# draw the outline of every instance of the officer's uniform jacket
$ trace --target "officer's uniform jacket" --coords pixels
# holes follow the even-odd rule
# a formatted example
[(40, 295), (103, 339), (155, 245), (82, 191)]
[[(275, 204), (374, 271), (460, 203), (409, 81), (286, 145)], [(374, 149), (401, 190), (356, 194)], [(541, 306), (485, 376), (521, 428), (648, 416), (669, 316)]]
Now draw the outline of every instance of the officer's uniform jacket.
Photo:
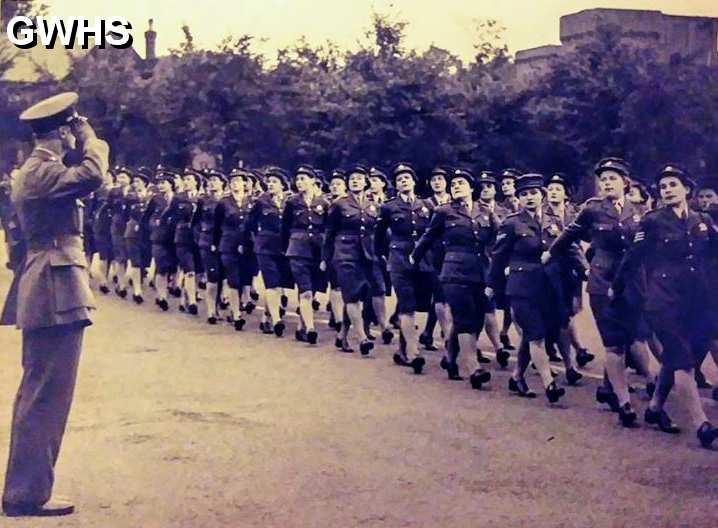
[(175, 245), (180, 246), (192, 247), (195, 243), (195, 226), (200, 215), (196, 214), (198, 210), (199, 196), (197, 193), (191, 195), (186, 191), (177, 194), (175, 197), (176, 203), (175, 207), (177, 212), (177, 223), (175, 229), (174, 241)]
[(150, 236), (150, 240), (152, 244), (167, 246), (173, 246), (175, 229), (177, 220), (176, 210), (174, 208), (174, 196), (168, 198), (162, 193), (153, 196), (145, 213), (147, 219), (146, 223)]
[(95, 206), (93, 212), (93, 217), (92, 230), (96, 240), (106, 241), (108, 244), (111, 240), (112, 208), (108, 202), (110, 187), (104, 187), (95, 192)]
[(498, 203), (503, 209), (507, 210), (510, 214), (515, 213), (519, 211), (519, 201), (517, 197), (513, 196), (514, 197), (506, 197)]
[(217, 211), (220, 201), (224, 197), (218, 197), (208, 194), (202, 198), (201, 202), (196, 211), (197, 219), (197, 247), (206, 250), (211, 250), (218, 247), (221, 233), (216, 220)]
[(647, 283), (644, 307), (647, 312), (660, 312), (667, 310), (683, 309), (684, 313), (695, 310), (696, 306), (705, 304), (705, 296), (709, 289), (709, 280), (715, 276), (716, 271), (713, 267), (718, 250), (718, 229), (709, 214), (689, 210), (685, 218), (679, 218), (671, 208), (663, 207), (645, 214), (613, 280), (614, 291), (619, 294), (635, 277), (642, 265), (645, 270)]
[(609, 198), (592, 198), (587, 201), (573, 222), (567, 227), (550, 248), (551, 254), (555, 256), (565, 255), (573, 244), (581, 240), (591, 243), (590, 251), (593, 255), (590, 264), (587, 290), (589, 294), (606, 295), (625, 250), (631, 243), (641, 218), (640, 212), (627, 198), (620, 214)]
[(249, 224), (247, 233), (253, 235), (254, 239), (254, 253), (258, 255), (271, 255), (278, 256), (283, 254), (284, 247), (282, 241), (282, 217), (287, 198), (283, 193), (279, 204), (276, 203), (274, 198), (271, 194), (267, 192), (257, 199), (254, 203), (250, 213)]
[(148, 236), (147, 226), (142, 223), (149, 206), (151, 197), (147, 194), (141, 196), (135, 192), (130, 192), (126, 199), (126, 204), (128, 217), (123, 238), (131, 240), (144, 239)]
[(110, 190), (107, 200), (107, 205), (111, 212), (111, 220), (110, 233), (113, 240), (117, 240), (123, 238), (128, 218), (128, 212), (126, 201), (127, 194), (129, 193), (129, 187), (116, 187)]
[(89, 310), (94, 307), (94, 299), (89, 286), (82, 236), (81, 213), (78, 200), (97, 190), (105, 183), (108, 166), (109, 146), (103, 141), (93, 137), (83, 144), (83, 160), (79, 166), (66, 167), (58, 156), (44, 149), (36, 147), (19, 171), (13, 185), (11, 198), (16, 210), (27, 249), (25, 259), (17, 271), (3, 310), (1, 324), (15, 324), (19, 329), (27, 330), (73, 323), (90, 325)]
[[(247, 230), (249, 222), (249, 217), (253, 204), (251, 197), (245, 195), (241, 203), (239, 205), (232, 195), (222, 198), (216, 210), (215, 220), (216, 228), (220, 233), (219, 252), (225, 254), (238, 254), (239, 247), (243, 245), (248, 237)], [(246, 256), (248, 248), (243, 248)]]
[(21, 263), (26, 251), (23, 237), (17, 212), (11, 201), (11, 190), (10, 181), (0, 183), (0, 219), (5, 235), (5, 240), (9, 251), (8, 258), (9, 269), (16, 270)]
[(325, 196), (315, 196), (308, 205), (300, 194), (288, 198), (283, 212), (282, 223), (282, 240), (286, 255), (291, 258), (302, 258), (320, 261), (322, 250), (326, 220), (331, 204)]
[(415, 262), (421, 260), (429, 249), (443, 243), (445, 253), (439, 278), (443, 282), (475, 283), (484, 284), (489, 263), (487, 249), (495, 241), (499, 223), (495, 214), (479, 202), (474, 202), (470, 213), (461, 201), (452, 201), (451, 203), (437, 208), (434, 212), (429, 227), (419, 241), (412, 255)]
[(349, 193), (346, 197), (337, 199), (332, 205), (328, 214), (322, 260), (328, 263), (332, 261), (378, 261), (375, 245), (375, 231), (379, 216), (379, 209), (375, 203), (365, 198), (361, 205), (353, 193)]
[(433, 251), (429, 250), (416, 266), (410, 265), (409, 258), (419, 240), (429, 226), (433, 208), (427, 199), (414, 198), (412, 203), (407, 202), (401, 195), (398, 195), (381, 206), (379, 222), (376, 229), (376, 241), (377, 249), (380, 255), (387, 257), (388, 271), (393, 272), (408, 271), (414, 269), (427, 272), (434, 271)]

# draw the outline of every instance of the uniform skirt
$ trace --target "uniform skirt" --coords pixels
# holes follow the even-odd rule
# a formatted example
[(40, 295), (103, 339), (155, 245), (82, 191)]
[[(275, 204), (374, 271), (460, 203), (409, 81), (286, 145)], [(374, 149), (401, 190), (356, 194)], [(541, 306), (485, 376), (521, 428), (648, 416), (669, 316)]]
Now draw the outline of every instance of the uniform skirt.
[(266, 289), (281, 288), (293, 288), (293, 283), (291, 271), (287, 257), (283, 255), (257, 255), (257, 259), (259, 270), (262, 274), (264, 284)]
[(485, 294), (485, 285), (481, 283), (470, 283), (444, 282), (442, 286), (451, 310), (453, 325), (453, 330), (455, 334), (462, 334), (466, 333), (479, 335), (483, 327), (486, 311), (488, 304), (488, 299)]
[(367, 260), (349, 261), (342, 260), (333, 262), (342, 296), (345, 303), (354, 303), (362, 301), (368, 296), (373, 297), (385, 296), (386, 290), (383, 274), (377, 262)]
[(290, 257), (289, 262), (292, 276), (300, 294), (306, 292), (324, 292), (327, 288), (327, 274), (323, 272), (319, 269), (319, 262), (313, 259), (296, 257)]
[[(213, 283), (219, 283), (222, 279), (221, 257), (219, 252), (213, 252), (208, 248), (200, 248), (200, 252), (202, 264), (202, 268), (206, 274), (207, 281)], [(192, 253), (192, 259), (194, 259), (194, 253)]]
[(113, 256), (114, 261), (120, 264), (125, 265), (128, 258), (125, 239), (124, 234), (120, 235), (116, 234), (113, 232), (111, 236)]
[(424, 272), (417, 270), (401, 270), (390, 272), (391, 282), (396, 293), (397, 299), (397, 308), (399, 314), (407, 314), (417, 312), (428, 312), (430, 308), (434, 291), (435, 274), (430, 272)]
[(606, 295), (591, 294), (589, 298), (591, 309), (604, 347), (619, 347), (630, 346), (635, 338), (638, 313), (623, 296), (611, 301)]
[(108, 235), (103, 235), (95, 236), (94, 243), (95, 241), (95, 248), (101, 260), (110, 262), (114, 257), (113, 246), (111, 238), (108, 233)]
[(706, 318), (691, 312), (691, 310), (676, 307), (672, 309), (659, 312), (646, 312), (646, 318), (652, 330), (664, 348), (661, 358), (662, 365), (666, 368), (672, 370), (689, 370), (697, 367), (698, 358), (704, 358), (710, 342), (711, 326)]
[(132, 266), (140, 268), (145, 268), (149, 266), (152, 257), (150, 245), (145, 241), (140, 238), (126, 238), (125, 243), (126, 251), (128, 259)]
[(568, 320), (559, 316), (555, 300), (550, 294), (535, 298), (511, 297), (511, 308), (514, 322), (521, 329), (522, 337), (529, 341), (536, 341), (548, 339), (555, 341), (558, 337), (561, 328), (567, 326)]
[(197, 266), (197, 257), (194, 246), (184, 245), (176, 245), (176, 252), (179, 268), (185, 273), (195, 273), (198, 271)]
[(238, 290), (246, 286), (251, 286), (252, 280), (256, 273), (256, 267), (254, 264), (252, 256), (247, 256), (236, 253), (221, 253), (221, 262), (224, 275), (228, 282), (230, 288)]
[(162, 275), (172, 274), (177, 271), (177, 261), (175, 253), (175, 249), (172, 244), (164, 243), (152, 243), (151, 253), (156, 265), (156, 272)]

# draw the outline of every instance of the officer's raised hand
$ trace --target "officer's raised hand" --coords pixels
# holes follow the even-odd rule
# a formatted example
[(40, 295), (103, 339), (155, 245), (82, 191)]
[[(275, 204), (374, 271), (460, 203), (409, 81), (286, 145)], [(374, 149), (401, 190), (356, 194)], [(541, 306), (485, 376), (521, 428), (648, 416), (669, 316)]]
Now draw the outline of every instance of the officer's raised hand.
[(77, 140), (82, 144), (86, 143), (89, 139), (97, 139), (96, 134), (86, 117), (77, 117), (70, 122), (70, 127)]

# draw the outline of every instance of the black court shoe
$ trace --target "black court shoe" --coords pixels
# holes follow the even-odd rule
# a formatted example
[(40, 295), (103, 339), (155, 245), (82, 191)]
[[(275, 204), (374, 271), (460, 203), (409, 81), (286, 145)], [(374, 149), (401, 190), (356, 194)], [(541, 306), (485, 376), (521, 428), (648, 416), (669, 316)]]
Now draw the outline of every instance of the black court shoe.
[(187, 310), (183, 304), (180, 304), (178, 307), (179, 312), (184, 313), (187, 311)]
[(306, 342), (307, 340), (305, 331), (301, 329), (299, 329), (295, 331), (295, 340), (299, 342)]
[(413, 370), (414, 374), (418, 375), (422, 374), (426, 361), (423, 357), (420, 356), (415, 358), (411, 361), (410, 365)]
[(360, 351), (363, 356), (367, 356), (372, 351), (374, 347), (374, 343), (368, 339), (363, 341), (360, 344)]
[(246, 323), (246, 321), (242, 318), (241, 318), (234, 321), (234, 325), (235, 331), (242, 331)]
[(404, 352), (397, 352), (393, 354), (392, 358), (395, 365), (402, 366), (409, 366), (410, 364), (408, 358)]
[(478, 363), (483, 364), (488, 364), (492, 361), (484, 356), (483, 355), (481, 349), (477, 349), (476, 354), (476, 358)]
[(419, 343), (423, 346), (425, 350), (430, 351), (437, 351), (438, 349), (433, 343), (433, 337), (423, 333), (419, 337)]
[(342, 348), (343, 341), (341, 338), (337, 337), (335, 339), (335, 348), (340, 349)]
[(201, 290), (206, 290), (207, 286), (207, 282), (205, 281), (199, 281), (198, 284), (198, 288)]
[(217, 323), (217, 317), (215, 316), (211, 316), (207, 318), (207, 323), (211, 325), (216, 325)]
[(382, 339), (382, 342), (386, 345), (390, 344), (394, 338), (394, 334), (391, 330), (387, 328), (387, 329), (383, 330), (381, 335)]
[(628, 401), (627, 403), (620, 407), (618, 412), (619, 416), (619, 421), (624, 427), (629, 428), (637, 427), (636, 421), (637, 419), (637, 414)]
[(267, 335), (275, 333), (274, 332), (271, 323), (267, 321), (263, 321), (265, 322), (260, 322), (259, 328), (262, 333)]
[(10, 517), (53, 517), (69, 515), (75, 512), (74, 505), (66, 501), (56, 500), (50, 500), (42, 505), (14, 504), (3, 502), (2, 507), (5, 516)]
[(546, 350), (549, 361), (549, 362), (554, 363), (562, 363), (562, 359), (558, 354), (556, 350), (555, 345), (549, 345)]
[(275, 325), (274, 323), (273, 331), (276, 337), (282, 337), (285, 329), (286, 327), (284, 322), (282, 321), (278, 321)]
[(507, 368), (509, 364), (510, 354), (506, 349), (502, 348), (497, 351), (496, 356), (496, 360), (498, 364), (501, 368)]
[(255, 309), (256, 308), (256, 304), (255, 303), (250, 301), (251, 302), (247, 302), (244, 309), (245, 309), (245, 311), (248, 315), (252, 313)]
[(395, 329), (400, 330), (399, 315), (396, 313), (391, 316), (389, 320), (389, 324)]
[(584, 348), (580, 348), (576, 353), (576, 361), (579, 367), (583, 368), (586, 365), (595, 359), (595, 356), (589, 352)]
[(503, 347), (504, 348), (508, 350), (515, 350), (515, 348), (511, 343), (508, 335), (504, 334), (500, 334), (500, 341)]
[(318, 332), (315, 330), (308, 330), (306, 334), (307, 343), (311, 345), (313, 345), (317, 344), (318, 340)]
[(479, 368), (472, 373), (470, 377), (470, 383), (472, 388), (476, 390), (480, 390), (483, 384), (489, 382), (491, 378), (491, 373), (483, 369)]
[(341, 352), (346, 353), (353, 353), (354, 349), (350, 346), (348, 338), (346, 338), (339, 340), (340, 342), (340, 347)]
[(281, 306), (285, 308), (288, 306), (288, 297), (285, 295), (281, 295), (280, 302)]
[(610, 407), (612, 412), (618, 412), (620, 405), (619, 407), (618, 399), (614, 392), (610, 390), (603, 386), (597, 387), (595, 397), (597, 402), (601, 404), (606, 404)]
[(509, 378), (508, 387), (509, 391), (517, 394), (521, 397), (532, 399), (537, 397), (536, 393), (531, 390), (524, 379), (516, 380), (513, 377)]
[(177, 298), (181, 297), (182, 293), (181, 289), (179, 287), (169, 288), (169, 292), (173, 297)]
[(713, 442), (718, 436), (718, 428), (713, 427), (711, 423), (706, 421), (700, 427), (697, 431), (696, 434), (700, 442), (702, 447), (706, 448), (710, 448)]
[(196, 304), (190, 304), (187, 308), (188, 313), (191, 315), (198, 315), (198, 308)]
[(559, 399), (565, 395), (565, 391), (562, 387), (558, 387), (554, 381), (545, 389), (546, 396), (549, 402), (553, 404), (559, 401)]
[(250, 298), (255, 302), (259, 300), (259, 294), (255, 291), (251, 291), (250, 294)]
[(221, 299), (220, 300), (217, 304), (218, 306), (221, 310), (225, 310), (229, 308), (230, 304), (229, 301)]
[(116, 294), (123, 299), (127, 297), (127, 290), (125, 289), (116, 288), (115, 291)]
[(133, 294), (132, 299), (135, 303), (139, 305), (143, 303), (144, 301), (143, 297), (140, 295), (134, 295)]
[(653, 397), (654, 393), (655, 393), (656, 385), (654, 382), (648, 382), (646, 385), (645, 389), (649, 399)]
[(569, 386), (575, 386), (580, 382), (583, 377), (583, 375), (573, 368), (566, 369), (566, 379)]
[(679, 434), (681, 430), (671, 419), (667, 413), (663, 410), (659, 411), (655, 411), (647, 408), (644, 415), (645, 422), (649, 424), (657, 425), (661, 431), (670, 434)]
[(100, 285), (99, 287), (99, 291), (103, 294), (106, 295), (110, 293), (110, 290), (108, 286), (104, 285)]
[(316, 300), (312, 300), (312, 307), (313, 311), (319, 311), (320, 307), (320, 303), (319, 301), (315, 299)]
[(167, 300), (165, 299), (156, 299), (156, 303), (158, 307), (164, 311), (168, 311), (169, 309), (169, 305)]
[(447, 362), (445, 369), (447, 371), (448, 379), (454, 381), (463, 381), (464, 378), (459, 374), (459, 368), (457, 364), (452, 364)]

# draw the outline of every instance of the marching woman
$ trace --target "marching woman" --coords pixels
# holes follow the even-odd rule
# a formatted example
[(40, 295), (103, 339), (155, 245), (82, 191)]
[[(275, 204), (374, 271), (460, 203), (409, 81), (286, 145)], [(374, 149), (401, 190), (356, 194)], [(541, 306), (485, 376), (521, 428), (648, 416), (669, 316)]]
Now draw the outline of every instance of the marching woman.
[[(262, 317), (261, 329), (265, 333), (273, 333), (278, 337), (282, 337), (286, 327), (281, 315), (282, 288), (292, 288), (293, 284), (288, 260), (283, 251), (281, 231), (282, 225), (282, 216), (286, 201), (285, 192), (289, 186), (285, 172), (277, 167), (270, 167), (265, 172), (265, 183), (268, 190), (255, 201), (250, 214), (247, 236), (254, 235), (254, 249), (265, 288), (265, 303), (267, 309)], [(268, 314), (271, 319), (271, 324), (267, 319)]]
[[(329, 305), (331, 310), (330, 325), (336, 330), (335, 347), (343, 350), (347, 352), (352, 351), (348, 343), (348, 323), (340, 287), (335, 267), (331, 263), (327, 263), (327, 273), (329, 284)], [(340, 169), (334, 169), (329, 176), (329, 193), (327, 197), (331, 205), (338, 200), (347, 196), (346, 175), (344, 171)]]
[(168, 297), (169, 293), (169, 278), (177, 271), (177, 261), (175, 252), (174, 241), (176, 218), (173, 209), (175, 173), (159, 166), (154, 177), (158, 192), (152, 199), (145, 213), (143, 224), (148, 226), (150, 236), (152, 257), (155, 263), (155, 279), (156, 295), (155, 302), (158, 307), (164, 311), (169, 309)]
[(306, 341), (312, 345), (317, 343), (318, 337), (314, 320), (314, 310), (312, 304), (315, 293), (326, 291), (327, 287), (326, 273), (320, 269), (322, 245), (327, 214), (330, 204), (316, 184), (317, 174), (311, 166), (301, 164), (295, 172), (294, 181), (297, 193), (288, 199), (284, 208), (282, 220), (282, 241), (299, 294), (299, 304), (300, 326), (295, 335), (299, 341)]
[(247, 184), (251, 179), (247, 171), (242, 169), (234, 169), (229, 176), (229, 186), (230, 194), (220, 200), (215, 216), (216, 230), (220, 232), (219, 250), (222, 266), (229, 290), (229, 302), (231, 310), (231, 317), (235, 330), (241, 331), (246, 322), (242, 314), (242, 298), (248, 296), (255, 272), (255, 268), (249, 249), (244, 246), (247, 236), (246, 232), (249, 216), (253, 203), (250, 197), (245, 191)]
[(492, 297), (495, 290), (504, 283), (505, 271), (509, 269), (506, 285), (506, 293), (509, 297), (514, 321), (522, 333), (516, 367), (509, 381), (509, 390), (523, 397), (534, 398), (535, 394), (529, 388), (523, 376), (531, 360), (542, 378), (546, 396), (550, 403), (556, 403), (566, 392), (557, 386), (553, 378), (545, 348), (546, 337), (568, 323), (568, 315), (560, 308), (561, 296), (543, 261), (545, 257), (544, 220), (542, 209), (544, 177), (539, 174), (527, 174), (519, 177), (516, 182), (516, 190), (519, 201), (520, 211), (508, 216), (501, 225), (493, 253), (488, 283), (487, 296)]
[(645, 422), (657, 425), (662, 431), (675, 434), (680, 431), (665, 412), (664, 406), (674, 382), (689, 413), (692, 424), (702, 446), (708, 448), (718, 436), (718, 429), (710, 424), (703, 409), (694, 375), (696, 355), (707, 349), (712, 332), (711, 321), (706, 309), (705, 291), (709, 291), (708, 282), (716, 272), (711, 268), (718, 250), (718, 229), (708, 214), (692, 211), (688, 206), (688, 196), (695, 185), (683, 170), (674, 165), (667, 165), (658, 173), (657, 184), (663, 207), (648, 213), (641, 221), (631, 246), (626, 253), (613, 281), (609, 296), (619, 295), (640, 269), (645, 266), (646, 284), (645, 309), (649, 323), (663, 346), (662, 363), (657, 386), (645, 415)]
[(206, 193), (203, 197), (197, 211), (199, 230), (199, 237), (197, 243), (202, 261), (202, 268), (206, 273), (207, 285), (206, 310), (207, 322), (212, 325), (217, 324), (218, 316), (219, 286), (222, 280), (222, 274), (220, 254), (218, 249), (220, 237), (215, 218), (218, 205), (224, 194), (224, 187), (227, 181), (223, 173), (214, 169), (208, 169), (206, 173)]
[[(450, 175), (451, 202), (436, 209), (427, 230), (419, 241), (410, 258), (412, 264), (420, 262), (431, 248), (444, 243), (445, 254), (439, 279), (451, 310), (453, 323), (446, 355), (440, 362), (451, 380), (461, 380), (457, 360), (459, 352), (474, 356), (476, 349), (476, 344), (483, 325), (488, 302), (485, 292), (488, 265), (487, 248), (495, 241), (498, 227), (498, 218), (479, 202), (473, 200), (474, 177), (468, 170), (458, 169)], [(470, 377), (472, 388), (479, 389), (491, 379), (491, 374), (479, 366)]]
[(95, 203), (93, 224), (92, 229), (94, 237), (95, 248), (98, 254), (99, 266), (98, 288), (101, 293), (106, 294), (110, 292), (108, 285), (108, 278), (110, 274), (110, 269), (113, 258), (113, 251), (111, 234), (112, 214), (112, 209), (108, 203), (108, 197), (113, 187), (109, 185), (100, 188), (95, 194)]
[(128, 195), (127, 200), (128, 220), (126, 226), (124, 236), (128, 260), (127, 265), (127, 274), (132, 286), (132, 299), (137, 304), (144, 303), (142, 284), (145, 269), (149, 266), (151, 258), (151, 247), (149, 239), (149, 233), (143, 223), (143, 219), (149, 206), (150, 198), (147, 188), (149, 180), (149, 174), (142, 169), (138, 169), (133, 175), (132, 190)]
[(378, 250), (382, 256), (387, 256), (387, 266), (397, 297), (397, 309), (402, 339), (405, 349), (394, 355), (395, 364), (411, 366), (415, 374), (421, 374), (426, 361), (419, 352), (415, 312), (428, 312), (437, 280), (434, 271), (431, 251), (427, 252), (416, 264), (410, 262), (410, 256), (418, 241), (429, 225), (431, 213), (431, 206), (427, 201), (417, 198), (415, 192), (417, 177), (415, 170), (408, 163), (401, 163), (394, 168), (392, 175), (398, 195), (381, 206), (380, 219), (376, 229), (376, 242)]
[(112, 211), (112, 219), (110, 227), (110, 235), (112, 243), (113, 253), (114, 272), (117, 279), (117, 283), (115, 289), (115, 293), (124, 299), (127, 295), (127, 259), (126, 246), (124, 236), (128, 215), (126, 200), (128, 194), (131, 190), (131, 183), (132, 173), (127, 167), (120, 167), (116, 169), (116, 185), (110, 192), (108, 198), (108, 206)]
[(200, 270), (198, 266), (201, 260), (195, 241), (194, 234), (195, 226), (198, 219), (199, 188), (202, 177), (198, 172), (189, 168), (185, 168), (183, 176), (183, 191), (176, 193), (177, 222), (174, 240), (179, 268), (183, 276), (181, 281), (182, 287), (182, 298), (180, 304), (180, 311), (185, 311), (194, 316), (198, 313), (197, 302), (197, 274)]
[(379, 322), (384, 322), (382, 337), (387, 345), (394, 336), (386, 326), (385, 295), (385, 286), (375, 249), (375, 233), (379, 211), (376, 205), (367, 198), (366, 193), (369, 173), (365, 167), (356, 164), (348, 173), (347, 185), (349, 192), (346, 197), (340, 198), (333, 203), (328, 214), (321, 268), (325, 271), (330, 263), (335, 269), (349, 321), (360, 339), (360, 350), (363, 355), (368, 355), (374, 346), (365, 333), (362, 315), (362, 303), (365, 298), (370, 297)]
[[(619, 416), (620, 422), (627, 427), (632, 427), (637, 416), (631, 405), (625, 371), (624, 354), (634, 341), (638, 314), (623, 294), (611, 300), (608, 295), (609, 288), (624, 253), (631, 241), (641, 218), (640, 213), (626, 197), (630, 174), (630, 165), (622, 159), (610, 157), (600, 161), (595, 169), (601, 196), (587, 201), (573, 222), (567, 226), (549, 249), (553, 256), (565, 255), (575, 243), (581, 240), (590, 242), (592, 254), (587, 289), (594, 318), (606, 352), (605, 366), (607, 383), (597, 389), (596, 396), (597, 401), (608, 404)], [(647, 358), (636, 357), (638, 363), (645, 363)], [(643, 364), (641, 370), (648, 373), (648, 364)]]

